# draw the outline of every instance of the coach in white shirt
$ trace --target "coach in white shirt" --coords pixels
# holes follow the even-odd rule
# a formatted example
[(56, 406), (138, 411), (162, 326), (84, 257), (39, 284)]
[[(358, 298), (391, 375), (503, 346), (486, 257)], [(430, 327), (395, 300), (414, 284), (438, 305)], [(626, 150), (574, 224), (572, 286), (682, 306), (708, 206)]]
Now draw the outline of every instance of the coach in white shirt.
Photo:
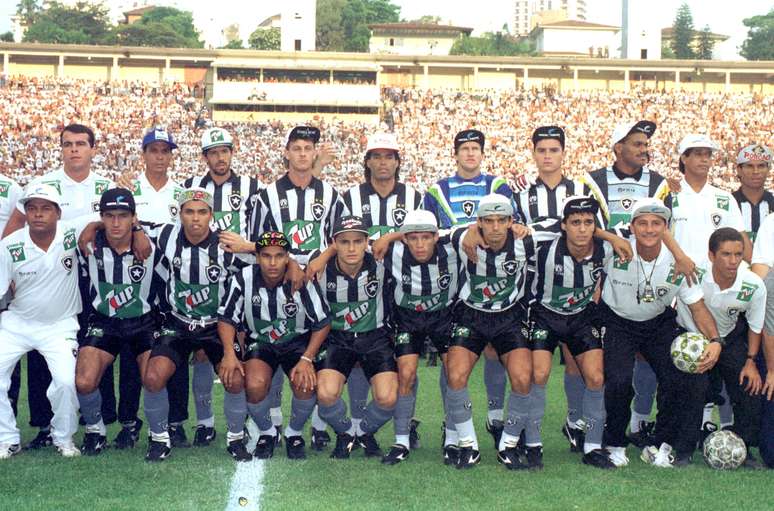
[(182, 187), (168, 177), (168, 173), (173, 156), (172, 151), (178, 148), (171, 134), (161, 127), (155, 127), (145, 134), (142, 142), (143, 158), (145, 165), (145, 171), (132, 181), (128, 187), (132, 191), (135, 201), (139, 220), (144, 222), (161, 223), (175, 223), (178, 219), (178, 195), (182, 191)]

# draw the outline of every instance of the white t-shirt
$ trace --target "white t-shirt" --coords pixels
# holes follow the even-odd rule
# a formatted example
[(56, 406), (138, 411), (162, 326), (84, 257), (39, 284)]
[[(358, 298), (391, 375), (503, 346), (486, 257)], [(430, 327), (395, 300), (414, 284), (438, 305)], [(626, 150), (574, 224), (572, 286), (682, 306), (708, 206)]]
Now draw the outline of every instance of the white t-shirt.
[(681, 182), (681, 192), (672, 195), (672, 211), (671, 228), (675, 239), (684, 252), (694, 261), (702, 261), (707, 259), (709, 238), (715, 230), (721, 227), (728, 227), (741, 231), (745, 230), (743, 217), (736, 201), (730, 193), (715, 187), (707, 183), (697, 194), (683, 178)]
[(156, 223), (173, 223), (177, 222), (179, 213), (178, 208), (178, 197), (183, 188), (171, 179), (168, 179), (164, 186), (158, 191), (150, 184), (145, 174), (143, 172), (134, 182), (132, 192), (135, 200), (137, 211), (137, 216), (140, 221)]
[(15, 181), (3, 175), (0, 175), (0, 234), (3, 231), (14, 209), (17, 205), (18, 201), (23, 195), (23, 190)]
[(753, 249), (751, 264), (763, 264), (769, 267), (774, 267), (774, 214), (769, 214), (761, 223), (758, 231)]
[[(706, 262), (696, 267), (701, 272), (700, 279), (705, 303), (715, 320), (720, 336), (725, 336), (732, 332), (736, 325), (739, 313), (744, 312), (751, 330), (756, 333), (761, 333), (765, 317), (767, 292), (762, 279), (745, 267), (739, 267), (736, 280), (730, 288), (721, 290), (714, 280), (711, 263)], [(697, 332), (699, 331), (686, 304), (679, 300), (677, 301), (678, 323), (689, 331)]]
[[(94, 172), (90, 172), (87, 178), (80, 182), (75, 181), (66, 174), (62, 168), (30, 181), (29, 185), (42, 183), (51, 185), (61, 193), (60, 204), (62, 212), (61, 220), (68, 220), (98, 211), (100, 198), (103, 192), (116, 185), (112, 181), (99, 175)], [(18, 203), (16, 208), (23, 214), (25, 209)]]
[[(683, 276), (675, 277), (674, 258), (663, 243), (659, 254), (654, 261), (645, 261), (640, 259), (637, 253), (634, 236), (631, 236), (630, 241), (634, 255), (633, 259), (627, 263), (619, 263), (617, 258), (611, 258), (604, 267), (607, 274), (602, 293), (602, 300), (619, 316), (634, 321), (646, 321), (661, 315), (677, 296), (687, 304), (693, 304), (704, 298), (701, 289), (696, 285), (689, 288)], [(654, 302), (646, 302), (642, 300), (645, 289), (646, 278), (649, 278), (655, 298)], [(639, 290), (640, 301), (638, 304), (637, 295)]]

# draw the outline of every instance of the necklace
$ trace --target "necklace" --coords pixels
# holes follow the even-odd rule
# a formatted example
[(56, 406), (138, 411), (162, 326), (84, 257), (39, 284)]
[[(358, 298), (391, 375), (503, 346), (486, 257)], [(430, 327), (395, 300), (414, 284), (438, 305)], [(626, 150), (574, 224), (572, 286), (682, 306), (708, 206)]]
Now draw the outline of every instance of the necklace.
[[(650, 271), (650, 274), (646, 276), (646, 274), (641, 256), (638, 253), (638, 260), (637, 293), (636, 297), (638, 305), (642, 302), (646, 303), (650, 303), (654, 302), (656, 298), (651, 282), (656, 265), (656, 260), (653, 261), (653, 266)], [(645, 282), (642, 294), (640, 294), (639, 275), (640, 269), (645, 278)]]

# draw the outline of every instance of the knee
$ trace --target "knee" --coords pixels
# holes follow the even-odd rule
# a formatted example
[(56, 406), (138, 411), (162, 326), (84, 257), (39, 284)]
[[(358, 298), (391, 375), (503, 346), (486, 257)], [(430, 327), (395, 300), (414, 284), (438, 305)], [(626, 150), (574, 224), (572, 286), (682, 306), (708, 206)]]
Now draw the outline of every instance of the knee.
[(293, 395), (296, 399), (303, 400), (307, 400), (316, 396), (313, 390), (302, 390), (294, 386), (292, 390), (293, 390)]
[(235, 372), (229, 385), (224, 387), (225, 391), (232, 394), (236, 394), (242, 392), (245, 388), (244, 382), (244, 378), (237, 372)]
[(259, 403), (265, 399), (268, 393), (269, 387), (269, 381), (262, 378), (247, 378), (245, 389), (248, 402), (254, 404)]
[(326, 385), (318, 385), (317, 396), (318, 403), (323, 406), (332, 406), (339, 398), (338, 394), (332, 386)]
[(142, 380), (144, 388), (149, 392), (159, 392), (165, 388), (166, 384), (166, 380), (162, 377), (160, 373), (151, 367), (147, 368)]
[(528, 374), (518, 374), (520, 375), (511, 376), (511, 387), (512, 391), (516, 392), (523, 395), (529, 393), (532, 384), (532, 380)]
[(89, 394), (93, 392), (97, 389), (97, 384), (96, 379), (82, 374), (76, 374), (75, 383), (76, 389), (79, 394)]
[(533, 368), (533, 383), (540, 385), (546, 385), (550, 375), (550, 366), (546, 368)]
[(447, 379), (448, 387), (454, 390), (458, 390), (463, 388), (468, 384), (469, 371), (465, 370), (465, 368), (455, 364), (451, 364), (447, 369)]
[(604, 384), (604, 376), (602, 370), (597, 370), (595, 371), (590, 371), (584, 375), (584, 382), (586, 386), (589, 390), (598, 390), (602, 388)]
[(377, 405), (378, 406), (383, 409), (391, 409), (395, 407), (397, 400), (397, 393), (395, 388), (378, 388), (373, 390), (373, 398)]
[(416, 375), (415, 371), (407, 369), (402, 369), (399, 374), (399, 391), (400, 395), (408, 395), (412, 393), (413, 389), (416, 379)]

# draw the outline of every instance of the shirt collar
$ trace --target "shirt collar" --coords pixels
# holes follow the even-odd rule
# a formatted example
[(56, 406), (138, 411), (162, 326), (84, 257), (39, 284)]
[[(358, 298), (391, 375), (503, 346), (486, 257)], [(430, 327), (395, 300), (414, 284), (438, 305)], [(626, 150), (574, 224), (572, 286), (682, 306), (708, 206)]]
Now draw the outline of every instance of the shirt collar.
[(611, 168), (614, 173), (618, 179), (622, 180), (627, 179), (633, 179), (638, 182), (642, 176), (644, 171), (644, 167), (640, 168), (637, 172), (631, 175), (628, 175), (622, 172), (617, 168), (614, 163)]
[(218, 235), (215, 231), (210, 230), (209, 236), (196, 245), (191, 244), (188, 239), (185, 235), (182, 225), (180, 227), (179, 235), (182, 241), (182, 247), (190, 247), (207, 248), (213, 243), (219, 243)]

